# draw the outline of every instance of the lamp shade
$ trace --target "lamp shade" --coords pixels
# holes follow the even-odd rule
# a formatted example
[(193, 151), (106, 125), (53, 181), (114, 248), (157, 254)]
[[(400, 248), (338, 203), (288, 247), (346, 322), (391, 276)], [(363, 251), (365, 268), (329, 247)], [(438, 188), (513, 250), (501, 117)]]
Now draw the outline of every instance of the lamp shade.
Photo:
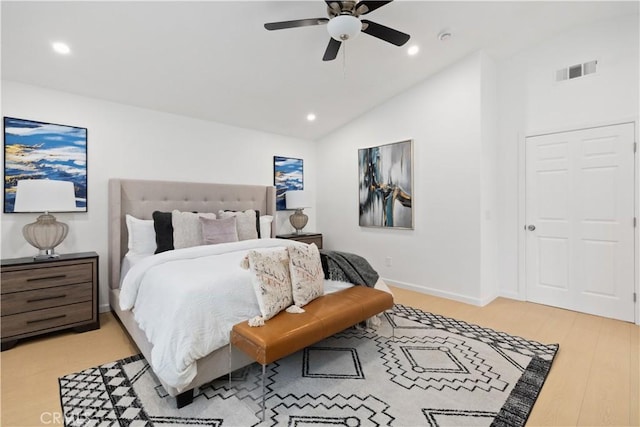
[(330, 20), (327, 25), (327, 29), (332, 38), (338, 41), (345, 41), (356, 37), (360, 32), (362, 28), (362, 24), (359, 19), (351, 15), (339, 15)]
[(67, 212), (76, 210), (75, 193), (73, 182), (56, 180), (40, 179), (35, 179), (31, 180), (21, 180), (17, 182), (14, 212)]
[(290, 191), (287, 191), (285, 195), (286, 209), (301, 209), (305, 208), (309, 206), (307, 201), (305, 192), (302, 190), (294, 190)]

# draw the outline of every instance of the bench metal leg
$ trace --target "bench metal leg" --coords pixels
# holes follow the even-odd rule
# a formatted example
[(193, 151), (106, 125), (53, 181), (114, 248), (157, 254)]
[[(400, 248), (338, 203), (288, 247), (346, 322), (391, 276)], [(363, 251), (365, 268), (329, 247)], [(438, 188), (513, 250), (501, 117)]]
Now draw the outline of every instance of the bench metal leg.
[(262, 412), (261, 421), (264, 422), (265, 416), (265, 384), (266, 366), (264, 363), (262, 366)]
[(232, 345), (233, 344), (229, 343), (229, 365), (228, 382), (229, 388), (231, 388), (232, 370)]
[(390, 315), (391, 316), (391, 320), (392, 334), (392, 342), (394, 342), (396, 341), (395, 336), (395, 323), (393, 317), (394, 319), (394, 311), (392, 311)]

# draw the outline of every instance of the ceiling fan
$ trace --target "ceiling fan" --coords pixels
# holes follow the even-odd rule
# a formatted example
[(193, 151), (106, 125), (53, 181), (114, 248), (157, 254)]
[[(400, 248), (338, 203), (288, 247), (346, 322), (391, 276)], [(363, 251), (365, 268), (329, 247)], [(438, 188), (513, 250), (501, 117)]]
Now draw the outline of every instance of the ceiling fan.
[(360, 31), (398, 46), (402, 46), (409, 40), (410, 36), (404, 33), (366, 19), (360, 19), (360, 15), (365, 15), (389, 3), (394, 0), (379, 1), (362, 0), (358, 2), (350, 0), (337, 1), (325, 0), (329, 18), (316, 18), (277, 22), (263, 24), (267, 30), (274, 30), (326, 24), (331, 38), (323, 56), (323, 61), (329, 61), (335, 59), (342, 43), (357, 36)]

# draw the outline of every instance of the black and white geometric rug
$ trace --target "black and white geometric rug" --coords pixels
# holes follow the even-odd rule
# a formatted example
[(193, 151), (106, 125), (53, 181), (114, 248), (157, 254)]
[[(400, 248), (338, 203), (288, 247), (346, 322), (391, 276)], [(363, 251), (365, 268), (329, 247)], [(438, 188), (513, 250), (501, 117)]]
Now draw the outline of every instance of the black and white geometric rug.
[(491, 425), (524, 426), (551, 366), (559, 345), (547, 345), (397, 304), (394, 309), (384, 314), (382, 324), (377, 330), (352, 328), (267, 366), (266, 383), (266, 418), (261, 423), (261, 366), (254, 364), (235, 372), (230, 386), (226, 376), (200, 389), (191, 405), (177, 410), (174, 398), (168, 396), (153, 374), (144, 358), (139, 355), (59, 378), (61, 401), (67, 426), (109, 425), (140, 426), (294, 426), (298, 427), (327, 426), (486, 426)]

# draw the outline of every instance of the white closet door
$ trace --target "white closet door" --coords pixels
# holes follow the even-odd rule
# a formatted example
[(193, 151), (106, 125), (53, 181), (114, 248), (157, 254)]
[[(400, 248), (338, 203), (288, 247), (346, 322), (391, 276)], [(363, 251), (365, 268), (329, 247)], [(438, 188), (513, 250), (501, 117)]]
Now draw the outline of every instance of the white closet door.
[(526, 283), (527, 300), (583, 312), (629, 321), (634, 321), (634, 145), (634, 125), (630, 123), (526, 138)]

